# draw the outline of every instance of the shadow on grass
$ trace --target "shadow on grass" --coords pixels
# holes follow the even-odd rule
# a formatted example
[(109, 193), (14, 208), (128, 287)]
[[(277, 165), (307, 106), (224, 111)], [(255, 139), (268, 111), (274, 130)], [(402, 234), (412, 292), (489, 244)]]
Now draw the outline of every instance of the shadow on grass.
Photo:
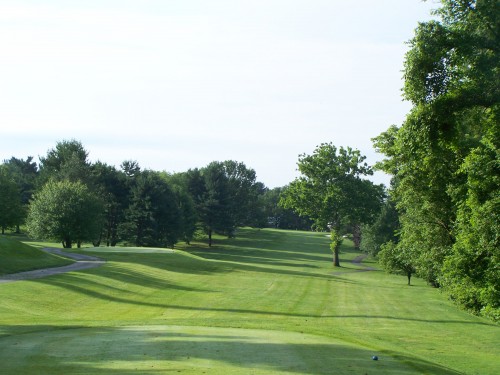
[[(256, 256), (249, 254), (241, 256), (231, 251), (216, 249), (211, 249), (213, 257), (206, 255), (209, 253), (200, 253), (196, 251), (189, 252), (196, 257), (177, 253), (173, 254), (118, 254), (114, 253), (98, 254), (109, 262), (137, 264), (170, 272), (203, 275), (207, 275), (215, 273), (225, 273), (237, 271), (243, 271), (276, 274), (282, 274), (292, 276), (318, 278), (348, 283), (358, 283), (355, 281), (340, 278), (341, 273), (333, 275), (325, 270), (323, 274), (320, 266), (312, 264), (298, 264), (291, 262), (286, 262), (288, 255), (284, 255), (275, 262), (270, 259), (263, 260)], [(107, 273), (108, 267), (104, 266), (97, 270), (92, 270), (91, 272), (105, 276), (113, 277)], [(141, 279), (136, 280), (141, 284)], [(257, 255), (256, 251), (253, 255)]]
[(435, 323), (442, 324), (440, 323), (451, 324), (460, 324), (488, 326), (498, 328), (497, 324), (485, 322), (472, 321), (454, 320), (439, 320), (411, 318), (397, 317), (392, 316), (362, 315), (323, 315), (323, 317), (343, 319), (373, 319), (392, 320), (405, 321), (416, 322), (431, 323)]
[[(152, 307), (156, 308), (191, 311), (225, 313), (249, 315), (264, 316), (294, 317), (307, 318), (322, 318), (335, 317), (325, 315), (305, 314), (266, 310), (266, 311), (247, 309), (226, 308), (180, 305), (171, 304), (166, 302), (162, 303), (150, 302), (142, 300), (137, 300), (135, 293), (124, 293), (124, 290), (118, 296), (101, 292), (106, 289), (100, 288), (97, 290), (93, 289), (96, 285), (103, 286), (86, 280), (82, 281), (79, 277), (71, 278), (53, 278), (42, 280), (32, 280), (37, 282), (41, 282), (48, 285), (64, 288), (70, 291), (83, 294), (92, 298), (101, 299), (105, 301), (131, 305)], [(197, 291), (199, 290), (187, 288), (185, 289), (174, 285), (173, 289), (182, 289), (188, 291)]]
[[(284, 372), (302, 374), (356, 374), (413, 375), (425, 373), (437, 375), (458, 375), (458, 371), (418, 358), (414, 358), (391, 352), (378, 353), (380, 361), (372, 361), (372, 351), (317, 336), (286, 332), (190, 327), (140, 327), (55, 329), (0, 338), (2, 367), (5, 373), (40, 374), (62, 373), (109, 374), (135, 374), (175, 372), (189, 372), (214, 374), (223, 373), (249, 373), (268, 374)], [(16, 327), (18, 331), (27, 330), (23, 327)]]
[[(269, 265), (276, 267), (294, 269), (327, 269), (331, 267), (332, 257), (329, 247), (329, 241), (327, 234), (323, 233), (268, 230), (260, 230), (245, 228), (238, 231), (237, 238), (219, 240), (217, 245), (211, 248), (197, 247), (185, 248), (188, 252), (205, 259), (214, 260), (221, 260), (251, 265)], [(344, 258), (350, 258), (359, 253), (349, 246), (343, 245), (341, 249), (341, 262), (351, 262)]]

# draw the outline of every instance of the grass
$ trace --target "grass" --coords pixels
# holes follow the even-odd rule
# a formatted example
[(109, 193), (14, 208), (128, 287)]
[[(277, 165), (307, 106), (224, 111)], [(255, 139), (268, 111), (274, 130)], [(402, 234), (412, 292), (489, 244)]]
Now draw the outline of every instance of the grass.
[[(341, 269), (333, 269), (326, 235), (319, 233), (242, 229), (235, 239), (216, 239), (216, 246), (209, 248), (202, 244), (184, 247), (174, 252), (131, 249), (122, 252), (105, 248), (87, 248), (80, 251), (107, 259), (108, 263), (98, 268), (40, 279), (0, 285), (0, 358), (3, 374), (107, 373), (132, 374), (177, 372), (189, 374), (406, 374), (499, 374), (500, 328), (486, 320), (459, 311), (437, 291), (415, 278), (413, 287), (407, 287), (405, 278), (386, 274), (380, 271), (356, 272), (360, 267), (349, 262), (358, 255), (348, 242), (341, 250)], [(380, 361), (371, 361), (371, 355), (379, 355)], [(364, 264), (376, 267), (371, 259)]]
[(59, 256), (46, 253), (38, 249), (23, 243), (14, 238), (0, 235), (0, 259), (2, 260), (0, 263), (0, 275), (32, 270), (42, 268), (48, 268), (62, 266), (73, 263), (73, 262)]

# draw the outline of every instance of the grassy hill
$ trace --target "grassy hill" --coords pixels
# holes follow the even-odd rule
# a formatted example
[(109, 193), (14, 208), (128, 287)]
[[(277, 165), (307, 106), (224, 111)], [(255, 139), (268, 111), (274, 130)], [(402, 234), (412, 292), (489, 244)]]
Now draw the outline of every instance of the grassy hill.
[(25, 244), (15, 239), (4, 236), (0, 236), (0, 275), (2, 275), (31, 270), (42, 268), (46, 268), (62, 266), (73, 263), (73, 262), (55, 255), (49, 254), (34, 247)]
[[(492, 323), (458, 310), (436, 290), (417, 279), (412, 287), (407, 287), (405, 278), (386, 274), (378, 270), (363, 272), (364, 267), (350, 262), (358, 255), (348, 242), (342, 249), (340, 270), (332, 267), (327, 235), (320, 233), (242, 229), (235, 239), (218, 239), (211, 249), (199, 243), (174, 252), (124, 249), (89, 248), (80, 251), (108, 260), (102, 267), (35, 280), (0, 285), (0, 359), (3, 373), (44, 374), (62, 373), (111, 374), (177, 373), (190, 374), (392, 374), (412, 375), (499, 374), (500, 328)], [(372, 260), (364, 264), (377, 268)], [(371, 360), (377, 354), (379, 361)]]

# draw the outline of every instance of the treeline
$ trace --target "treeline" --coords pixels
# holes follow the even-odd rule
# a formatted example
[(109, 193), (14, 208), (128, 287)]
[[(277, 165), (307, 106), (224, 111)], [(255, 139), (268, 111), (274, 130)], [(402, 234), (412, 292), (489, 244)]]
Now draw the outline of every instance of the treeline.
[(499, 124), (500, 74), (499, 52), (500, 8), (497, 0), (470, 1), (460, 0), (446, 0), (436, 13), (441, 19), (420, 24), (409, 44), (410, 48), (406, 56), (404, 74), (404, 97), (414, 105), (401, 127), (393, 126), (373, 140), (376, 147), (387, 158), (378, 164), (378, 168), (393, 175), (390, 197), (378, 221), (365, 229), (364, 249), (378, 255), (388, 270), (405, 272), (410, 277), (414, 272), (433, 285), (441, 287), (459, 304), (470, 311), (500, 320), (500, 154), (500, 128)]
[(88, 158), (88, 153), (78, 140), (60, 141), (37, 162), (31, 156), (24, 159), (13, 157), (0, 165), (0, 226), (3, 232), (9, 228), (18, 230), (24, 224), (31, 237), (61, 241), (66, 249), (85, 242), (97, 245), (114, 246), (119, 243), (141, 246), (173, 247), (179, 241), (190, 242), (198, 232), (204, 232), (211, 246), (213, 233), (234, 236), (237, 226), (270, 227), (288, 229), (310, 229), (311, 222), (277, 205), (282, 188), (270, 189), (256, 179), (255, 171), (236, 161), (213, 162), (202, 168), (196, 168), (180, 173), (170, 173), (141, 169), (136, 161), (124, 161), (119, 168), (101, 162), (91, 163)]

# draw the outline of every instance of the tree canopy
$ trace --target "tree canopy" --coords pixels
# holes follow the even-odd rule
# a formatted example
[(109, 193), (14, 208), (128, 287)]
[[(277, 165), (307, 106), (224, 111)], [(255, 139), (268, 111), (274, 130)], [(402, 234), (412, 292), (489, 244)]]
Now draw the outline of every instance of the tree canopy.
[(24, 215), (23, 211), (21, 191), (12, 174), (6, 166), (2, 165), (0, 168), (0, 228), (3, 235), (6, 229), (20, 224)]
[(66, 181), (50, 181), (44, 185), (42, 189), (35, 194), (30, 206), (27, 221), (28, 234), (36, 238), (47, 239), (60, 241), (64, 248), (71, 248), (75, 242), (78, 246), (84, 241), (92, 242), (99, 236), (102, 226), (104, 207), (103, 202), (89, 190), (87, 186), (79, 182), (72, 182)]
[[(366, 158), (357, 150), (342, 147), (338, 148), (331, 143), (323, 143), (316, 148), (312, 155), (303, 154), (299, 156), (298, 166), (301, 176), (291, 183), (283, 193), (281, 199), (281, 205), (313, 220), (317, 228), (323, 230), (328, 228), (338, 234), (332, 234), (336, 239), (344, 227), (372, 222), (379, 210), (384, 193), (383, 187), (361, 177), (373, 174), (372, 169), (364, 162)], [(340, 241), (337, 241), (333, 249), (333, 260), (335, 266), (339, 266), (339, 251)]]
[(396, 203), (400, 218), (399, 240), (394, 253), (411, 251), (416, 272), (434, 285), (444, 287), (451, 297), (469, 310), (500, 318), (500, 271), (498, 267), (499, 231), (499, 189), (500, 161), (499, 157), (500, 131), (498, 116), (500, 97), (499, 24), (500, 6), (497, 0), (443, 0), (441, 8), (436, 11), (439, 19), (419, 24), (405, 59), (403, 96), (414, 105), (401, 127), (392, 127), (373, 140), (375, 147), (387, 157), (377, 167), (394, 175), (391, 194)]

